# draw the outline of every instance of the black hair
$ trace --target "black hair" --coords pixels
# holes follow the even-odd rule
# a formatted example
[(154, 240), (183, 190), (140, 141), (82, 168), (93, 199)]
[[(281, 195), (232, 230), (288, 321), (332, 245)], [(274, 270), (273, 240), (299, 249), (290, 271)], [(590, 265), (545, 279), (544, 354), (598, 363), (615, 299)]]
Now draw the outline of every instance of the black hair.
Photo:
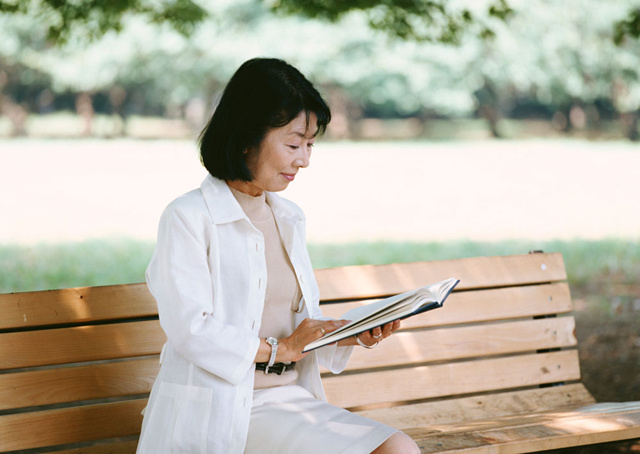
[(287, 125), (302, 112), (306, 113), (308, 124), (311, 112), (315, 114), (317, 119), (315, 135), (323, 134), (332, 116), (329, 107), (315, 88), (296, 68), (282, 60), (270, 58), (254, 58), (243, 63), (229, 81), (214, 112), (199, 137), (200, 158), (204, 166), (212, 176), (225, 180), (253, 181), (253, 176), (246, 163), (247, 151), (257, 149), (269, 130)]

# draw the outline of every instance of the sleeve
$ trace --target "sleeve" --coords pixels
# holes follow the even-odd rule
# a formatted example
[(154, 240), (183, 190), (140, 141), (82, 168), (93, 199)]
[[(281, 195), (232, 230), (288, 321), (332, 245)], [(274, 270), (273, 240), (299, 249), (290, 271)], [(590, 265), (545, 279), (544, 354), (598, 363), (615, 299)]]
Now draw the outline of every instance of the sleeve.
[(332, 373), (337, 374), (343, 371), (348, 363), (353, 350), (354, 346), (338, 346), (334, 344), (317, 349), (318, 359), (319, 363), (331, 371)]
[(148, 287), (157, 302), (161, 325), (169, 340), (181, 355), (201, 368), (233, 384), (238, 384), (253, 365), (260, 340), (251, 330), (225, 323), (212, 317), (214, 294), (208, 256), (210, 252), (205, 232), (208, 227), (205, 222), (194, 222), (195, 215), (189, 216), (174, 205), (169, 205), (161, 217), (156, 248), (146, 273)]
[[(323, 366), (335, 374), (342, 372), (346, 367), (355, 346), (337, 346), (337, 344), (332, 344), (315, 350), (319, 364)], [(319, 289), (311, 265), (310, 259), (307, 252), (307, 260), (308, 260), (312, 284), (313, 303), (310, 307), (310, 318), (315, 319), (330, 320), (330, 317), (324, 317), (319, 306)], [(307, 250), (305, 243), (305, 251)]]

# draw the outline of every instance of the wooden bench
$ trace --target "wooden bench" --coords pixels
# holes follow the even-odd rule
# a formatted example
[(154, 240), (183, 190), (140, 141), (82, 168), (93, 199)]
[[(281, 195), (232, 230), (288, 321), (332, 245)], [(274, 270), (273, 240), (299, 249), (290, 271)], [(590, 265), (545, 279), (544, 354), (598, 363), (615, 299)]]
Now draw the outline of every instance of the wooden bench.
[[(402, 429), (416, 439), (423, 452), (517, 453), (640, 438), (640, 402), (597, 404), (581, 383), (571, 299), (561, 254), (533, 254), (529, 255), (372, 266), (343, 267), (316, 271), (327, 315), (338, 317), (352, 305), (450, 277), (461, 278), (461, 283), (442, 308), (405, 321), (403, 329), (374, 350), (356, 349), (347, 371), (340, 375), (322, 375), (330, 401)], [(143, 283), (0, 295), (0, 452), (52, 452), (96, 454), (134, 453), (147, 395), (158, 369), (158, 356), (165, 338), (157, 320), (156, 305)]]

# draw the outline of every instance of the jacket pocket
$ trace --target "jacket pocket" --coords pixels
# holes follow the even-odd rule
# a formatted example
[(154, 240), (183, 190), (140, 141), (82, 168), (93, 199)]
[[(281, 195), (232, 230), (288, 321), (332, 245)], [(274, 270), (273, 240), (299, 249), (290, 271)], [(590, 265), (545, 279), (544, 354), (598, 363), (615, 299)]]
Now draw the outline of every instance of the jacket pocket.
[(149, 421), (138, 452), (160, 454), (207, 454), (207, 439), (211, 412), (212, 398), (212, 390), (209, 388), (161, 382), (159, 386), (154, 405), (147, 409)]

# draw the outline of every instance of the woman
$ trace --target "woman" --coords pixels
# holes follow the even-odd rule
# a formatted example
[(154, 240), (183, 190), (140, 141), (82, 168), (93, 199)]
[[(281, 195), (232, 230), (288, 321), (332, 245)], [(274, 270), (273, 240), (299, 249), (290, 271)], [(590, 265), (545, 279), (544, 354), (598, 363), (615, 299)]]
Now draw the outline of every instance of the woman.
[(230, 80), (213, 115), (200, 137), (201, 160), (210, 173), (200, 187), (171, 202), (161, 217), (156, 250), (146, 272), (149, 289), (157, 300), (161, 325), (168, 339), (161, 355), (161, 369), (152, 390), (144, 418), (138, 452), (147, 454), (170, 453), (356, 453), (419, 452), (410, 437), (389, 427), (327, 404), (319, 376), (319, 363), (336, 373), (343, 370), (355, 344), (371, 348), (400, 327), (398, 321), (303, 355), (304, 346), (347, 322), (321, 319), (318, 289), (305, 245), (305, 223), (302, 211), (294, 204), (274, 194), (291, 184), (300, 169), (307, 167), (315, 137), (324, 131), (330, 120), (330, 110), (310, 82), (298, 70), (279, 59), (253, 59), (242, 65)]

